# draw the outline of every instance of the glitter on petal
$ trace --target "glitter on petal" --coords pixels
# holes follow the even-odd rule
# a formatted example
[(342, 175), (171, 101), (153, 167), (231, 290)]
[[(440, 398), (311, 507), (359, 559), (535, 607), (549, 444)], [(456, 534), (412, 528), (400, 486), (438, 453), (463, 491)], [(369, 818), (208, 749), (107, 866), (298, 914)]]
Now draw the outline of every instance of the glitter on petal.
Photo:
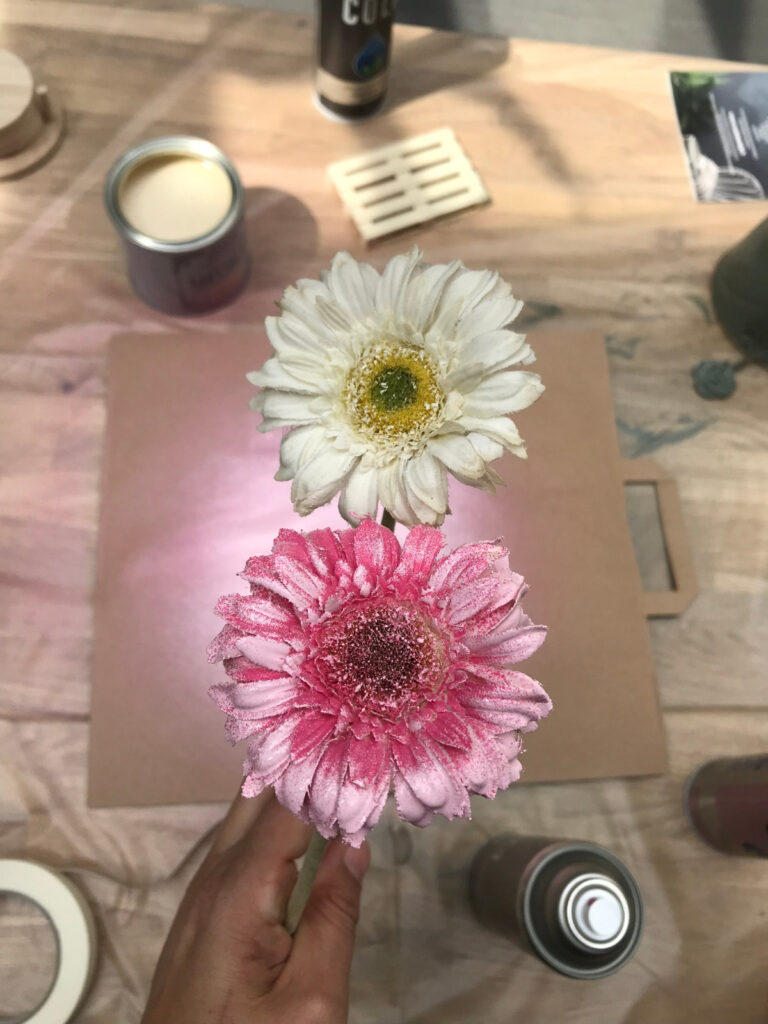
[(402, 547), (392, 532), (368, 519), (355, 530), (280, 531), (270, 555), (251, 558), (241, 576), (250, 583), (251, 595), (225, 595), (215, 608), (226, 624), (208, 648), (210, 661), (222, 661), (230, 681), (210, 687), (210, 695), (226, 715), (230, 741), (249, 740), (243, 791), (249, 797), (272, 785), (282, 804), (327, 837), (339, 836), (356, 847), (378, 820), (391, 790), (402, 819), (423, 827), (438, 813), (450, 818), (469, 816), (471, 794), (492, 797), (519, 777), (521, 740), (552, 708), (541, 684), (509, 666), (533, 653), (544, 640), (546, 628), (534, 625), (519, 606), (526, 589), (523, 579), (508, 570), (506, 550), (497, 543), (470, 544), (446, 553), (443, 535), (435, 528), (420, 525), (410, 532)]

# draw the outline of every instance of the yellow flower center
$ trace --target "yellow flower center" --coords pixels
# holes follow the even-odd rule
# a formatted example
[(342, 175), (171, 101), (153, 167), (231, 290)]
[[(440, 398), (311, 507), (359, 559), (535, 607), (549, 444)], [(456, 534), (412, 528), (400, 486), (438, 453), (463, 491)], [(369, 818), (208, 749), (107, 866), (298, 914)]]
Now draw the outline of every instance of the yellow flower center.
[(343, 403), (355, 428), (371, 440), (386, 441), (417, 441), (430, 433), (440, 417), (444, 403), (444, 393), (438, 382), (437, 368), (429, 355), (422, 350), (392, 342), (386, 341), (371, 345), (348, 375), (342, 394)]

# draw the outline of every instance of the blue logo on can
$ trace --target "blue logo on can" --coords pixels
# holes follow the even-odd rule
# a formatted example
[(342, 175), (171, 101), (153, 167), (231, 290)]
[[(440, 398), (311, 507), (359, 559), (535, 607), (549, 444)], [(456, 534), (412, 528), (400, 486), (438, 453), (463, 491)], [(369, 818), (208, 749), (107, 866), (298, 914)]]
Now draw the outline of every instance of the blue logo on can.
[(354, 57), (352, 65), (354, 73), (361, 79), (369, 79), (383, 70), (386, 62), (387, 48), (385, 41), (379, 34), (375, 34), (358, 54)]

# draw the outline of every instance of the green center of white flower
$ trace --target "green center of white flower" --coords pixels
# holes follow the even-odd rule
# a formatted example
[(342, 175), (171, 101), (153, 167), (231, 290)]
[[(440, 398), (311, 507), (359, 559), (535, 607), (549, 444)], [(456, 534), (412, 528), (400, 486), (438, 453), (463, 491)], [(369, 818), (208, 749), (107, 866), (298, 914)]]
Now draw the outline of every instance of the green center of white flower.
[(381, 341), (367, 348), (358, 362), (348, 374), (342, 393), (342, 401), (353, 426), (365, 437), (387, 448), (416, 449), (432, 434), (442, 418), (445, 396), (439, 383), (437, 366), (432, 358), (423, 350), (393, 341)]
[(411, 405), (416, 401), (419, 391), (419, 383), (417, 378), (409, 369), (402, 365), (388, 366), (379, 372), (374, 379), (370, 387), (370, 397), (375, 405), (388, 412), (396, 412)]

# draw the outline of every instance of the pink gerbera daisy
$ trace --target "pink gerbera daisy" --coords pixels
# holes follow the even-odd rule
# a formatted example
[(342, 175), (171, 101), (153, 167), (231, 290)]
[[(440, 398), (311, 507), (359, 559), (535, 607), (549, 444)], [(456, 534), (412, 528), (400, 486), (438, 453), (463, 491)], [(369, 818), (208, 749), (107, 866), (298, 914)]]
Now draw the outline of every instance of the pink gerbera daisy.
[(281, 803), (327, 838), (338, 836), (355, 846), (378, 821), (392, 786), (401, 819), (422, 827), (438, 812), (449, 818), (470, 816), (470, 793), (491, 798), (519, 777), (521, 740), (552, 707), (540, 683), (508, 666), (530, 656), (543, 642), (546, 628), (532, 623), (518, 603), (527, 588), (521, 576), (509, 572), (506, 549), (498, 543), (472, 543), (445, 554), (443, 533), (433, 527), (415, 526), (401, 545), (391, 531), (367, 519), (355, 530), (280, 531), (270, 555), (250, 558), (241, 576), (250, 584), (250, 595), (231, 594), (220, 598), (215, 611), (227, 622), (209, 648), (210, 661), (223, 660), (230, 682), (211, 687), (210, 694), (227, 716), (227, 731), (232, 742), (249, 738), (243, 793), (250, 797), (272, 785)]

